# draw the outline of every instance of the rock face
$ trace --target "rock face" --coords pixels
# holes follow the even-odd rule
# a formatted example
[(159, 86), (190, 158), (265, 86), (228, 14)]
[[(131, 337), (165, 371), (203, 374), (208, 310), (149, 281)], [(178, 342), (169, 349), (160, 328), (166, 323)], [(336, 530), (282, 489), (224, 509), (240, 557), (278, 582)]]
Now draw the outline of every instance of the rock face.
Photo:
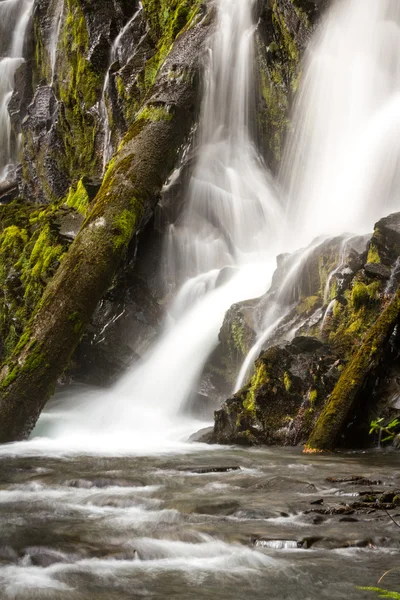
[(328, 4), (327, 0), (270, 0), (259, 3), (260, 18), (257, 33), (257, 41), (258, 77), (260, 90), (257, 108), (259, 131), (262, 145), (268, 163), (275, 171), (280, 163), (286, 133), (290, 124), (290, 108), (298, 86), (300, 74), (299, 70), (301, 59), (308, 42), (321, 15)]
[[(354, 398), (344, 418), (336, 444), (358, 446), (372, 442), (368, 434), (370, 419), (381, 416), (396, 417), (397, 381), (398, 334), (390, 335), (398, 320), (396, 294), (399, 278), (398, 267), (399, 247), (398, 228), (400, 212), (377, 222), (373, 237), (337, 238), (313, 245), (300, 254), (280, 257), (270, 291), (260, 299), (232, 307), (227, 313), (221, 333), (219, 364), (225, 365), (225, 381), (236, 364), (229, 342), (238, 338), (236, 333), (243, 324), (243, 311), (250, 308), (247, 318), (257, 330), (257, 315), (265, 315), (272, 303), (278, 302), (283, 308), (274, 331), (260, 349), (261, 353), (254, 366), (254, 373), (246, 385), (216, 412), (213, 441), (224, 443), (267, 444), (298, 444), (307, 442), (322, 413), (335, 402), (340, 405), (339, 385), (348, 390), (356, 382)], [(357, 370), (347, 388), (342, 381), (352, 368)], [(297, 263), (296, 275), (288, 280), (288, 275)], [(375, 358), (367, 359), (368, 352), (372, 352)], [(360, 359), (366, 361), (362, 368)]]
[(255, 374), (246, 386), (225, 403), (224, 407), (215, 414), (215, 440), (220, 443), (236, 443), (294, 445), (306, 441), (311, 431), (315, 418), (324, 400), (332, 390), (339, 376), (340, 361), (331, 349), (314, 338), (296, 337), (292, 343), (272, 347), (262, 354), (255, 364)]
[[(0, 190), (0, 280), (2, 287), (0, 298), (0, 344), (2, 360), (9, 356), (38, 304), (45, 289), (85, 220), (102, 182), (106, 147), (109, 159), (134, 121), (145, 98), (149, 93), (177, 35), (199, 9), (200, 2), (148, 0), (142, 3), (123, 0), (97, 2), (95, 11), (92, 3), (85, 0), (35, 0), (31, 29), (26, 42), (26, 62), (17, 70), (14, 93), (9, 106), (14, 131), (21, 136), (21, 163), (16, 171), (19, 187), (13, 181)], [(72, 360), (70, 374), (66, 378), (98, 384), (109, 382), (135, 357), (141, 357), (154, 337), (160, 318), (159, 303), (164, 293), (155, 281), (160, 258), (159, 233), (153, 228), (152, 211), (148, 211), (143, 220), (141, 230), (123, 261), (121, 270), (97, 310), (81, 349)], [(146, 115), (156, 123), (168, 117), (168, 103), (173, 104), (172, 85), (183, 74), (189, 77), (189, 46), (170, 67), (173, 74), (158, 90), (158, 109)], [(89, 368), (84, 376), (84, 369), (98, 360), (103, 369)], [(196, 111), (188, 100), (188, 111)], [(195, 88), (196, 81), (186, 82)], [(123, 336), (119, 343), (117, 338), (122, 332)], [(119, 46), (114, 45), (119, 35)], [(18, 201), (10, 204), (18, 196)]]

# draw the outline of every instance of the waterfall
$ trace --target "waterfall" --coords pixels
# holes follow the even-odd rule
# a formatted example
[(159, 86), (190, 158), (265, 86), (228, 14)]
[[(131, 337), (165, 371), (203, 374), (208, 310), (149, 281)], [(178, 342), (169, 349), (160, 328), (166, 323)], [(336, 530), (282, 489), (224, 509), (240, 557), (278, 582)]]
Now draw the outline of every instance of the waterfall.
[(100, 105), (100, 114), (103, 125), (104, 132), (103, 151), (103, 174), (105, 172), (107, 165), (113, 154), (112, 134), (108, 109), (107, 104), (107, 93), (110, 81), (110, 72), (113, 65), (118, 58), (120, 52), (123, 39), (131, 26), (142, 12), (142, 5), (139, 1), (139, 7), (125, 25), (115, 39), (112, 45), (110, 53), (109, 65), (106, 74), (103, 87)]
[[(364, 233), (371, 230), (375, 221), (386, 214), (399, 209), (400, 166), (400, 5), (398, 0), (340, 0), (333, 5), (306, 53), (302, 82), (292, 120), (294, 127), (287, 146), (280, 179), (289, 199), (290, 231), (291, 240), (299, 247), (319, 234), (339, 234), (348, 231)], [(299, 233), (293, 240), (293, 229)]]
[[(362, 234), (372, 230), (375, 222), (390, 213), (400, 210), (400, 3), (396, 0), (338, 0), (329, 11), (307, 50), (304, 61), (302, 79), (292, 117), (293, 128), (288, 140), (279, 179), (280, 185), (287, 197), (287, 220), (283, 246), (286, 251), (308, 245), (317, 236), (342, 234), (349, 231)], [(236, 385), (236, 391), (246, 382), (254, 361), (289, 310), (284, 303), (275, 302), (265, 315), (257, 341), (244, 361)], [(285, 279), (277, 298), (288, 292), (302, 266), (301, 260), (295, 264), (292, 280)], [(343, 260), (341, 255), (337, 269)]]
[(48, 47), (50, 57), (51, 73), (51, 84), (53, 86), (56, 75), (57, 52), (63, 21), (63, 17), (65, 5), (65, 0), (58, 0), (58, 3), (56, 4), (53, 19)]
[(39, 428), (51, 422), (50, 435), (68, 439), (69, 444), (79, 437), (87, 445), (89, 433), (109, 435), (112, 443), (122, 444), (124, 439), (141, 447), (157, 446), (161, 439), (177, 435), (176, 428), (186, 427), (185, 432), (193, 430), (193, 422), (186, 426), (182, 408), (195, 388), (207, 358), (218, 343), (218, 332), (225, 313), (233, 303), (266, 292), (275, 262), (276, 245), (283, 220), (283, 213), (276, 199), (265, 167), (252, 141), (250, 133), (254, 90), (252, 66), (255, 25), (252, 17), (255, 0), (218, 0), (218, 25), (210, 44), (205, 75), (205, 90), (196, 142), (197, 157), (181, 214), (169, 229), (166, 241), (167, 269), (173, 275), (174, 299), (169, 309), (163, 334), (140, 366), (136, 366), (110, 392), (88, 391), (70, 401), (67, 412), (43, 415)]
[[(24, 62), (23, 51), (25, 36), (33, 8), (33, 0), (3, 0), (0, 4), (0, 21), (6, 25), (5, 30), (6, 41), (4, 51), (4, 56), (0, 60), (0, 181), (4, 180), (9, 172), (16, 157), (16, 147), (17, 143), (13, 136), (8, 106), (11, 99), (14, 87), (14, 79), (16, 71), (20, 65)], [(6, 36), (9, 31), (9, 38)]]

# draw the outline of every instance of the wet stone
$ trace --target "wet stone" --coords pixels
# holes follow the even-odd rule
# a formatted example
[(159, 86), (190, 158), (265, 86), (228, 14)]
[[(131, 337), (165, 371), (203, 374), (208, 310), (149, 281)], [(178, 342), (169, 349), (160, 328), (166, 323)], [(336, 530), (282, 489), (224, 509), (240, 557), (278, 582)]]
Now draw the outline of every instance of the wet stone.
[(200, 467), (188, 467), (180, 469), (182, 471), (186, 471), (197, 474), (218, 473), (223, 473), (241, 470), (241, 466), (202, 466)]
[(346, 483), (350, 484), (367, 486), (368, 485), (379, 485), (383, 483), (379, 480), (371, 480), (366, 478), (362, 476), (346, 476), (342, 477), (329, 477), (325, 480), (331, 483)]
[(367, 263), (364, 267), (366, 274), (372, 277), (375, 277), (379, 279), (386, 280), (390, 279), (391, 275), (391, 270), (386, 266), (379, 263)]

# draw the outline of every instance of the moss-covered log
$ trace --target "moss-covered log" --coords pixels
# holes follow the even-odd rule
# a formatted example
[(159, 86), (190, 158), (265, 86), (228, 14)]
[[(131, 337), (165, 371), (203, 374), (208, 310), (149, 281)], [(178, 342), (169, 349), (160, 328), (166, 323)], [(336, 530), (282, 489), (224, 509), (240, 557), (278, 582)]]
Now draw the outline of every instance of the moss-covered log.
[(77, 237), (64, 257), (56, 274), (46, 290), (38, 308), (10, 358), (0, 371), (0, 443), (26, 438), (34, 426), (59, 377), (65, 368), (97, 304), (108, 288), (131, 239), (151, 215), (161, 188), (174, 165), (178, 152), (191, 128), (196, 113), (198, 76), (203, 46), (210, 20), (200, 15), (181, 31), (158, 73), (152, 92), (123, 141), (115, 158), (111, 161), (102, 185)]
[(370, 330), (360, 348), (343, 372), (315, 426), (308, 441), (306, 451), (313, 451), (330, 450), (334, 448), (340, 434), (343, 429), (356, 402), (360, 397), (368, 377), (379, 365), (390, 337), (399, 320), (400, 314), (400, 289), (390, 303), (378, 318), (375, 324)]

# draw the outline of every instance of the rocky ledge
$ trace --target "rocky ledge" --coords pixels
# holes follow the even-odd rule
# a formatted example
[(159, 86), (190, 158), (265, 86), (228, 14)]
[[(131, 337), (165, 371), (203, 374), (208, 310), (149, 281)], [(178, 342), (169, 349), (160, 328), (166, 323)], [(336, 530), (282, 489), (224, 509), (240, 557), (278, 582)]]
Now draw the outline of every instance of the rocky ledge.
[[(307, 443), (317, 426), (329, 430), (338, 412), (340, 421), (339, 432), (335, 439), (335, 447), (363, 447), (376, 443), (377, 439), (369, 435), (371, 420), (381, 418), (386, 422), (398, 416), (400, 410), (398, 308), (396, 298), (400, 277), (400, 212), (378, 221), (372, 236), (356, 237), (345, 236), (313, 243), (310, 247), (294, 255), (279, 257), (271, 288), (262, 298), (235, 305), (227, 314), (220, 335), (220, 345), (207, 369), (227, 388), (232, 382), (232, 375), (255, 343), (262, 319), (275, 304), (282, 307), (270, 336), (261, 347), (247, 383), (216, 411), (214, 430), (205, 440), (220, 443), (297, 445)], [(347, 400), (346, 415), (342, 406)]]

